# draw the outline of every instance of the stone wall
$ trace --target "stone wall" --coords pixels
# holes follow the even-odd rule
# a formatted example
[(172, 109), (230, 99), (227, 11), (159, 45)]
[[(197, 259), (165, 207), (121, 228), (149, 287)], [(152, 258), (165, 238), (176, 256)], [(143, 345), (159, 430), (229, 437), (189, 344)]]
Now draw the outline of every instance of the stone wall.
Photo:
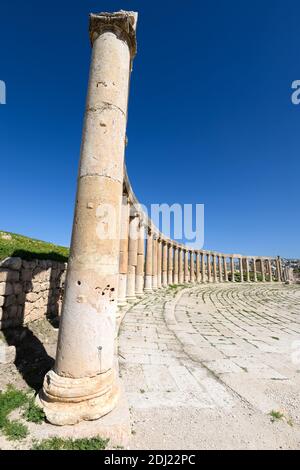
[(46, 316), (49, 317), (54, 317), (58, 315), (60, 311), (66, 270), (66, 263), (49, 260), (40, 260), (36, 259), (28, 261), (15, 257), (11, 257), (0, 262), (0, 329), (22, 325)]

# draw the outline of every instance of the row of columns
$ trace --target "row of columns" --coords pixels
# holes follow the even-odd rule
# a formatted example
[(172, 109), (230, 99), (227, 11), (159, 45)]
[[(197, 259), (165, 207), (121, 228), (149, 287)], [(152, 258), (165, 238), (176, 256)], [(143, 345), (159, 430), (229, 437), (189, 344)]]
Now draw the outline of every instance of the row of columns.
[(144, 292), (151, 292), (164, 287), (186, 283), (225, 282), (270, 282), (282, 280), (282, 270), (280, 257), (273, 259), (269, 258), (245, 257), (241, 255), (230, 255), (190, 249), (173, 241), (164, 239), (154, 228), (149, 227), (144, 223), (142, 215), (129, 209), (129, 200), (124, 196), (126, 200), (122, 210), (122, 239), (120, 243), (120, 268), (118, 306), (122, 306), (142, 296)]

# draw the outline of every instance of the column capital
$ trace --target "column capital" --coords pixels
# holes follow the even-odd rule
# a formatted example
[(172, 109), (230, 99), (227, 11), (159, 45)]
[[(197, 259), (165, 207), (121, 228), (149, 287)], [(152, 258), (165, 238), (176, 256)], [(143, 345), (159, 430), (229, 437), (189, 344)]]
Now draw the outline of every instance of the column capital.
[(132, 61), (137, 51), (136, 38), (136, 26), (138, 14), (137, 12), (120, 10), (119, 12), (109, 13), (105, 12), (101, 13), (90, 13), (90, 21), (89, 28), (91, 44), (93, 45), (94, 41), (105, 31), (112, 31), (122, 40), (127, 42), (130, 52), (131, 59)]

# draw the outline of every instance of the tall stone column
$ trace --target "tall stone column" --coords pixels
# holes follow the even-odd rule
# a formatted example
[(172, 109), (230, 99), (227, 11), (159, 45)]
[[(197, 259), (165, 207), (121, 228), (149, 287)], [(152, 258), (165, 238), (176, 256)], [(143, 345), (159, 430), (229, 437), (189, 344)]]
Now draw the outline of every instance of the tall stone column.
[(227, 282), (228, 282), (228, 276), (227, 261), (227, 257), (225, 256), (223, 256), (224, 273), (224, 281)]
[(217, 282), (217, 271), (216, 258), (216, 254), (214, 253), (212, 254), (213, 262), (213, 281), (216, 282)]
[(205, 283), (206, 281), (206, 274), (205, 257), (205, 252), (202, 252), (201, 263), (201, 277), (202, 283)]
[(261, 265), (262, 281), (263, 282), (265, 282), (266, 278), (265, 280), (265, 271), (264, 260), (262, 257), (260, 260)]
[(243, 259), (241, 256), (239, 259), (240, 275), (240, 281), (243, 282), (244, 282), (243, 264)]
[(152, 257), (153, 255), (152, 264), (152, 288), (153, 290), (157, 290), (157, 237), (158, 239), (157, 234), (154, 234), (153, 236), (153, 240)]
[(210, 253), (207, 253), (207, 279), (209, 283), (212, 281), (211, 276), (211, 264)]
[(249, 265), (249, 261), (248, 257), (245, 258), (246, 266), (246, 281), (249, 282), (250, 282), (250, 276)]
[(136, 300), (135, 290), (136, 276), (137, 257), (138, 239), (138, 227), (139, 221), (137, 213), (134, 213), (130, 219), (129, 226), (129, 233), (128, 256), (128, 267), (127, 282), (126, 297), (128, 302), (132, 302), (132, 301)]
[(129, 226), (129, 218), (130, 206), (128, 198), (125, 194), (122, 201), (121, 218), (120, 250), (119, 269), (118, 299), (118, 306), (122, 307), (126, 305), (127, 274), (128, 272), (128, 248)]
[(144, 277), (145, 247), (145, 229), (144, 224), (142, 220), (140, 220), (138, 238), (137, 264), (136, 271), (136, 296), (139, 297), (143, 296), (144, 292)]
[(271, 282), (273, 281), (272, 272), (271, 261), (269, 258), (267, 261), (268, 266), (268, 270), (269, 280)]
[(277, 257), (276, 260), (276, 271), (277, 281), (280, 282), (281, 282), (281, 262), (280, 257)]
[(219, 280), (222, 284), (223, 280), (223, 275), (222, 260), (222, 256), (220, 255), (218, 255), (218, 259), (219, 275)]
[(148, 226), (148, 231), (146, 245), (146, 263), (145, 272), (146, 270), (145, 279), (145, 284), (144, 291), (147, 292), (152, 292), (152, 277), (153, 249), (153, 236), (152, 231)]
[(114, 343), (118, 288), (121, 208), (123, 183), (124, 153), (130, 68), (136, 49), (135, 40), (136, 12), (119, 12), (98, 14), (90, 16), (90, 30), (93, 47), (79, 171), (75, 212), (70, 253), (55, 365), (46, 375), (43, 388), (37, 400), (44, 408), (48, 421), (58, 425), (73, 424), (83, 420), (96, 419), (108, 413), (115, 407), (119, 395), (114, 366)]
[(158, 238), (157, 243), (157, 287), (160, 288), (162, 287), (162, 242), (161, 238)]
[(168, 285), (172, 285), (173, 283), (173, 247), (171, 243), (170, 243), (168, 247)]
[(182, 284), (184, 283), (184, 277), (183, 260), (183, 251), (181, 247), (179, 247), (178, 252), (179, 263), (178, 270), (179, 283)]
[(178, 280), (179, 280), (178, 276), (179, 268), (178, 261), (179, 263), (178, 256), (178, 248), (175, 244), (174, 249), (174, 281), (173, 279), (174, 284), (178, 284)]
[(162, 270), (162, 285), (163, 287), (167, 287), (168, 283), (168, 246), (166, 241), (164, 239), (163, 244), (163, 256), (162, 263), (163, 261)]
[(185, 283), (189, 283), (190, 279), (189, 272), (189, 267), (188, 250), (184, 250), (184, 281)]
[(256, 258), (253, 258), (253, 264), (254, 278), (254, 282), (257, 282), (257, 271), (256, 262)]
[(191, 250), (189, 251), (190, 255), (190, 282), (193, 283), (194, 283), (195, 279), (195, 274), (194, 257), (194, 252)]
[(199, 283), (201, 282), (201, 278), (200, 261), (200, 253), (198, 250), (196, 253), (196, 282)]
[(235, 278), (234, 263), (234, 257), (232, 256), (230, 257), (231, 269), (231, 282), (235, 282)]

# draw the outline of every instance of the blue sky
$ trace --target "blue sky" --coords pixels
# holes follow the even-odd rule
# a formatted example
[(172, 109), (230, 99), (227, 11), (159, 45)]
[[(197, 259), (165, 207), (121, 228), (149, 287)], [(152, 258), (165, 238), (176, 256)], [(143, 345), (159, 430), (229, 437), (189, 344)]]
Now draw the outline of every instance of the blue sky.
[(0, 146), (1, 164), (0, 205), (0, 229), (16, 232), (65, 245), (70, 241), (83, 115), (87, 85), (90, 51), (88, 32), (88, 12), (129, 9), (138, 11), (138, 50), (131, 81), (126, 159), (129, 175), (136, 194), (142, 203), (205, 203), (205, 248), (254, 255), (280, 255), (288, 257), (300, 257), (299, 177), (300, 165), (299, 153), (300, 107), (291, 103), (291, 82), (300, 78), (299, 45), (300, 2), (296, 0), (256, 0), (174, 1), (82, 1), (52, 0), (51, 4), (38, 1), (1, 1), (0, 32), (1, 48), (0, 79), (7, 83), (7, 105), (0, 105)]

